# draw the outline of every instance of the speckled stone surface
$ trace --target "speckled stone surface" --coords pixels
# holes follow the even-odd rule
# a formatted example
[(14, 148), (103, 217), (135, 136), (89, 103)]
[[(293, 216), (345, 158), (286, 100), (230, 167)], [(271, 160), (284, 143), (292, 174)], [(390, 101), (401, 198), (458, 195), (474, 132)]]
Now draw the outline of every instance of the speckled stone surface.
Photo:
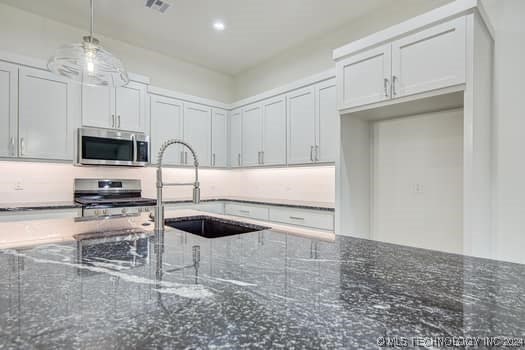
[[(201, 200), (202, 203), (209, 202), (233, 202), (260, 205), (270, 205), (288, 207), (302, 209), (307, 209), (329, 211), (334, 211), (335, 207), (334, 203), (294, 200), (268, 199), (259, 199), (239, 197), (217, 198), (209, 198), (203, 197)], [(37, 202), (15, 203), (0, 203), (0, 212), (14, 212), (29, 211), (44, 210), (63, 209), (82, 208), (82, 205), (74, 202), (65, 202)], [(177, 204), (192, 203), (192, 199), (179, 199), (175, 200), (166, 200), (165, 204)]]
[(209, 239), (169, 229), (162, 239), (156, 240), (151, 235), (134, 233), (118, 237), (103, 236), (82, 241), (0, 251), (0, 349), (216, 349), (378, 349), (377, 338), (384, 336), (525, 336), (525, 266), (466, 257), (340, 236), (332, 243), (282, 234), (268, 230), (221, 238)]
[(0, 203), (0, 212), (13, 212), (26, 211), (45, 210), (68, 209), (82, 208), (82, 205), (74, 202), (62, 201), (53, 201), (51, 202), (33, 202), (11, 203)]

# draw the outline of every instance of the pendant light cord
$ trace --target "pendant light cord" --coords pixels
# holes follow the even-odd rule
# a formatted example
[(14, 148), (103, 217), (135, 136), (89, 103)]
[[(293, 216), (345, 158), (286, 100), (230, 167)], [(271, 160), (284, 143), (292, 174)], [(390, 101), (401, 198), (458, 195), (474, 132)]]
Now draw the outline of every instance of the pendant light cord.
[(94, 18), (94, 9), (93, 0), (90, 0), (90, 41), (94, 40), (93, 39), (94, 23), (93, 16)]

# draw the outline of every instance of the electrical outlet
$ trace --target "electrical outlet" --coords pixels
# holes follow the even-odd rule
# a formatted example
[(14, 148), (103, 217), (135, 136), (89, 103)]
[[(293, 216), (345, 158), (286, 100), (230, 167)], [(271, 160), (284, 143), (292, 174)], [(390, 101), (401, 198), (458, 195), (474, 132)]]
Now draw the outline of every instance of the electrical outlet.
[(414, 193), (419, 194), (423, 193), (423, 185), (418, 183), (416, 185), (415, 183), (414, 189)]
[(14, 188), (16, 191), (20, 191), (24, 190), (24, 188), (21, 182), (19, 180), (17, 183), (16, 181)]

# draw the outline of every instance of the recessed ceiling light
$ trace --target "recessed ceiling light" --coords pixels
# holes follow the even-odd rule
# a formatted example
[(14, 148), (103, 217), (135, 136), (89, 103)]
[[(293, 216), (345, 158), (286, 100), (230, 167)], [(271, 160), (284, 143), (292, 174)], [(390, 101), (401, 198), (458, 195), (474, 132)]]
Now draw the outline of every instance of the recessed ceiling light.
[(225, 28), (225, 24), (221, 21), (215, 21), (213, 24), (213, 28), (218, 31), (223, 31)]

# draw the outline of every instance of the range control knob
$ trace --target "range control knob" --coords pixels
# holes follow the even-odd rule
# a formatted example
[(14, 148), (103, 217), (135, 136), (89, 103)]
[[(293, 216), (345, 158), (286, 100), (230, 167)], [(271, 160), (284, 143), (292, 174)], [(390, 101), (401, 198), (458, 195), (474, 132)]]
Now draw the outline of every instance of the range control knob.
[(108, 215), (109, 214), (109, 210), (108, 209), (104, 209), (103, 212), (104, 215)]
[(139, 207), (138, 210), (139, 213), (141, 213), (145, 210), (144, 209)]
[(94, 209), (94, 214), (95, 216), (99, 216), (100, 214), (100, 210), (96, 209), (95, 211)]
[(121, 212), (122, 214), (126, 214), (128, 211), (128, 209), (126, 208), (122, 208)]

